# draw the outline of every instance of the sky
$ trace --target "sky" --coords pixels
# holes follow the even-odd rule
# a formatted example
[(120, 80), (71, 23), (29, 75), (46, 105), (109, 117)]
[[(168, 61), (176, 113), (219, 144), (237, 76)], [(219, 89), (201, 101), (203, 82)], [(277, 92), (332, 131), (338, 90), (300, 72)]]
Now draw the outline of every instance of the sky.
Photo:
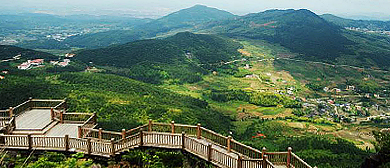
[(271, 9), (299, 9), (303, 8), (308, 9), (318, 14), (330, 13), (341, 16), (354, 17), (361, 17), (366, 16), (378, 18), (390, 19), (390, 0), (0, 0), (0, 10), (2, 14), (34, 12), (41, 13), (47, 13), (60, 15), (79, 14), (106, 15), (121, 15), (125, 14), (138, 17), (149, 17), (156, 18), (178, 10), (200, 4), (228, 11), (238, 15), (242, 15), (250, 13), (255, 13)]

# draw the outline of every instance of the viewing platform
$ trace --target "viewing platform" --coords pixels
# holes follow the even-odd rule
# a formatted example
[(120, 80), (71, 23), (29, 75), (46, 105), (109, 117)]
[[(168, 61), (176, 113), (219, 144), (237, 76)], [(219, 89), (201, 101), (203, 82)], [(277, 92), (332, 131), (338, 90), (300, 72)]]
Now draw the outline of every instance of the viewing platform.
[(170, 123), (154, 123), (149, 119), (149, 123), (130, 130), (124, 129), (120, 132), (106, 131), (100, 128), (96, 130), (97, 122), (95, 113), (68, 113), (66, 100), (48, 100), (30, 99), (16, 107), (12, 107), (7, 110), (0, 110), (0, 128), (2, 133), (0, 136), (0, 146), (7, 149), (42, 150), (46, 150), (78, 152), (83, 152), (89, 155), (108, 157), (112, 157), (132, 149), (142, 147), (175, 149), (184, 151), (192, 154), (213, 164), (218, 167), (241, 168), (276, 168), (283, 167), (292, 168), (296, 167), (303, 168), (312, 168), (309, 165), (292, 152), (292, 148), (288, 148), (287, 152), (269, 152), (264, 148), (260, 151), (237, 141), (230, 137), (226, 137), (205, 128), (199, 124), (195, 126)]

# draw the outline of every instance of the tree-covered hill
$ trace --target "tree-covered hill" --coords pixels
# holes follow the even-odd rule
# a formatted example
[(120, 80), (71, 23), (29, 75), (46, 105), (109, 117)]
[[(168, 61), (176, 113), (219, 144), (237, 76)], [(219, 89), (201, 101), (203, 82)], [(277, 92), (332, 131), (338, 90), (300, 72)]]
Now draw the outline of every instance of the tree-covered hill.
[(186, 28), (190, 28), (199, 24), (206, 23), (211, 21), (222, 20), (235, 17), (236, 16), (229, 12), (201, 5), (195, 5), (195, 6), (177, 11), (156, 20), (140, 26), (138, 27), (143, 30), (147, 30), (149, 35), (153, 36), (158, 33), (165, 32), (175, 29)]
[(113, 30), (111, 31), (110, 31), (95, 33), (80, 35), (70, 37), (64, 40), (61, 44), (69, 46), (84, 48), (90, 48), (90, 49), (102, 47), (106, 47), (112, 45), (135, 41), (144, 38), (146, 33), (144, 31), (132, 30)]
[(2, 45), (0, 45), (0, 60), (7, 59), (9, 59), (20, 54), (22, 58), (29, 59), (43, 58), (46, 59), (54, 59), (59, 58), (51, 54), (43, 52), (27, 49), (22, 48), (14, 46)]
[[(85, 50), (78, 53), (76, 58), (86, 63), (93, 62), (95, 65), (111, 67), (113, 73), (124, 75), (146, 82), (153, 83), (160, 83), (164, 79), (178, 79), (182, 82), (193, 82), (200, 79), (200, 74), (207, 73), (199, 64), (205, 64), (225, 62), (240, 55), (237, 50), (241, 45), (234, 41), (213, 35), (195, 34), (187, 32), (183, 32), (164, 39), (159, 39), (143, 40), (132, 42), (122, 45), (112, 46), (105, 48), (90, 50)], [(124, 70), (118, 70), (118, 68), (126, 68), (128, 72), (123, 72)]]
[(233, 37), (241, 37), (266, 40), (273, 43), (278, 43), (294, 52), (301, 53), (307, 56), (313, 56), (322, 59), (322, 58), (333, 59), (344, 52), (350, 52), (342, 46), (352, 43), (348, 39), (342, 36), (340, 27), (334, 25), (321, 18), (309, 10), (302, 9), (300, 10), (271, 10), (259, 13), (251, 14), (237, 18), (208, 24), (202, 29), (208, 29), (212, 32), (218, 33)]

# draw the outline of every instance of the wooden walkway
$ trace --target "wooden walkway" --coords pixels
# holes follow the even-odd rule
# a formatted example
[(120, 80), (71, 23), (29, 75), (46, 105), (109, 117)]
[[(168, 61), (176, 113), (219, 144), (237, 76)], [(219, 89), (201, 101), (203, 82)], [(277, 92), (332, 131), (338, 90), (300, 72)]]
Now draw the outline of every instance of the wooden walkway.
[(78, 134), (78, 127), (82, 125), (83, 124), (58, 124), (46, 133), (45, 136), (60, 136), (69, 135), (69, 137), (76, 138), (77, 138)]
[[(106, 131), (101, 129), (93, 129), (96, 125), (96, 115), (84, 113), (66, 113), (66, 102), (63, 100), (37, 100), (31, 99), (16, 107), (0, 111), (1, 118), (0, 126), (3, 132), (0, 136), (0, 146), (9, 149), (48, 150), (82, 152), (91, 155), (110, 157), (138, 147), (151, 147), (175, 149), (181, 149), (208, 161), (218, 167), (235, 168), (272, 168), (291, 167), (310, 168), (312, 167), (292, 152), (290, 147), (287, 152), (268, 152), (264, 147), (261, 151), (240, 143), (230, 137), (226, 137), (204, 128), (199, 124), (195, 126), (170, 123), (153, 123), (150, 119), (149, 123), (130, 130), (123, 130), (119, 132)], [(47, 130), (37, 135), (31, 134), (38, 129)]]

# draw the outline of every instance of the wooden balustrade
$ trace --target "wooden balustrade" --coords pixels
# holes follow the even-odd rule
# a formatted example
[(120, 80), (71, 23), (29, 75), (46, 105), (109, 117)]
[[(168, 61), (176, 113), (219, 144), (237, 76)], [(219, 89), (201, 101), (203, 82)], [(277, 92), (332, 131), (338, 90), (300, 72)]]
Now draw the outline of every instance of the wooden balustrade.
[(91, 143), (90, 148), (91, 148), (90, 150), (92, 154), (110, 155), (112, 152), (112, 150), (116, 150), (111, 148), (111, 143), (99, 141), (95, 141), (91, 140), (90, 143)]
[(142, 130), (146, 130), (148, 126), (149, 125), (142, 125), (137, 127), (126, 131), (125, 137), (131, 136), (139, 133), (141, 129)]
[(143, 137), (143, 145), (147, 146), (149, 145), (168, 146), (172, 148), (181, 148), (182, 146), (182, 135), (180, 134), (165, 133), (159, 132), (144, 132)]
[(197, 139), (190, 137), (185, 136), (185, 141), (184, 139), (185, 144), (184, 146), (185, 150), (189, 151), (194, 154), (203, 159), (207, 160), (208, 150), (208, 146), (203, 143), (199, 142)]
[(0, 117), (11, 117), (10, 114), (10, 109), (6, 109), (8, 110), (0, 110)]
[(11, 119), (11, 117), (0, 117), (0, 127), (6, 127), (9, 123)]
[(268, 160), (274, 164), (277, 165), (287, 165), (288, 152), (266, 152), (267, 157), (268, 155)]
[(86, 138), (88, 137), (100, 140), (104, 140), (108, 141), (112, 139), (113, 137), (115, 140), (119, 140), (123, 138), (122, 135), (122, 133), (118, 132), (111, 131), (107, 131), (100, 129), (84, 128), (81, 126), (80, 125), (81, 129), (82, 133), (81, 132), (81, 137), (78, 138)]
[(57, 107), (57, 106), (62, 104), (65, 101), (63, 100), (51, 100), (35, 99), (30, 99), (29, 102), (30, 107), (33, 108), (43, 108), (45, 109), (53, 107)]
[(10, 116), (17, 115), (18, 115), (24, 112), (25, 111), (30, 110), (32, 108), (31, 104), (31, 100), (28, 100), (24, 102), (23, 103), (18, 105), (18, 106), (11, 108), (10, 109)]
[(1, 126), (3, 130), (4, 128), (5, 132), (4, 133), (8, 134), (12, 132), (15, 129), (16, 125), (15, 121), (15, 117), (1, 117), (0, 120), (0, 128)]
[[(66, 123), (85, 124), (90, 124), (94, 125), (96, 124), (95, 119), (96, 114), (92, 113), (63, 113), (62, 120)], [(60, 117), (61, 119), (61, 116)]]
[(73, 138), (69, 138), (69, 148), (76, 151), (82, 152), (86, 152), (88, 151), (87, 144), (87, 139)]
[(290, 167), (299, 168), (312, 168), (312, 167), (296, 155), (297, 154), (291, 153), (291, 158)]
[(230, 143), (231, 149), (232, 150), (236, 152), (240, 153), (248, 157), (256, 159), (262, 158), (261, 153), (262, 152), (258, 150), (251, 147), (238, 142), (232, 139)]
[(265, 155), (265, 159), (243, 159), (241, 165), (242, 163), (242, 168), (275, 168), (275, 165), (267, 159), (267, 155)]
[(65, 138), (63, 137), (30, 137), (32, 138), (31, 141), (32, 144), (31, 147), (36, 148), (54, 149), (65, 149)]
[(205, 138), (214, 142), (225, 147), (227, 147), (227, 142), (228, 138), (219, 134), (214, 132), (214, 131), (209, 130), (202, 127), (200, 128), (201, 130), (201, 137)]
[(121, 139), (116, 142), (115, 147), (115, 152), (121, 152), (127, 149), (132, 148), (139, 145), (140, 143), (140, 133), (136, 133), (138, 134), (135, 134), (131, 136), (126, 137), (125, 139)]
[[(176, 124), (172, 122), (168, 124), (162, 123), (154, 123), (150, 120), (148, 124), (140, 126), (136, 128), (119, 132), (107, 131), (100, 129), (93, 129), (96, 125), (96, 115), (84, 113), (63, 113), (62, 119), (65, 121), (73, 119), (77, 121), (84, 121), (82, 126), (79, 126), (79, 138), (69, 138), (69, 136), (61, 137), (38, 137), (29, 135), (25, 136), (11, 135), (0, 135), (0, 145), (12, 148), (21, 148), (30, 149), (34, 148), (55, 150), (84, 152), (88, 154), (104, 156), (111, 156), (128, 149), (140, 146), (162, 147), (169, 148), (182, 149), (200, 157), (213, 163), (224, 167), (243, 168), (267, 168), (276, 167), (273, 165), (285, 165), (289, 168), (295, 167), (312, 168), (292, 152), (290, 147), (287, 152), (267, 152), (265, 148), (261, 151), (240, 143), (230, 137), (226, 137), (200, 126), (195, 126)], [(15, 123), (6, 123), (7, 120), (16, 118), (5, 117), (0, 119), (0, 125), (15, 125)], [(54, 116), (57, 116), (57, 111), (53, 107)], [(86, 121), (84, 116), (89, 116)]]
[(226, 165), (224, 166), (229, 167), (236, 168), (238, 165), (238, 157), (232, 156), (232, 154), (226, 153), (222, 151), (215, 149), (212, 148), (211, 161), (214, 162), (215, 162), (221, 165)]
[(53, 108), (57, 110), (64, 109), (65, 109), (67, 105), (65, 100), (48, 100), (34, 99), (30, 98), (30, 99), (15, 107), (11, 107), (8, 111), (10, 117), (14, 115), (18, 115), (24, 112), (25, 111), (35, 108), (43, 108), (48, 109)]

